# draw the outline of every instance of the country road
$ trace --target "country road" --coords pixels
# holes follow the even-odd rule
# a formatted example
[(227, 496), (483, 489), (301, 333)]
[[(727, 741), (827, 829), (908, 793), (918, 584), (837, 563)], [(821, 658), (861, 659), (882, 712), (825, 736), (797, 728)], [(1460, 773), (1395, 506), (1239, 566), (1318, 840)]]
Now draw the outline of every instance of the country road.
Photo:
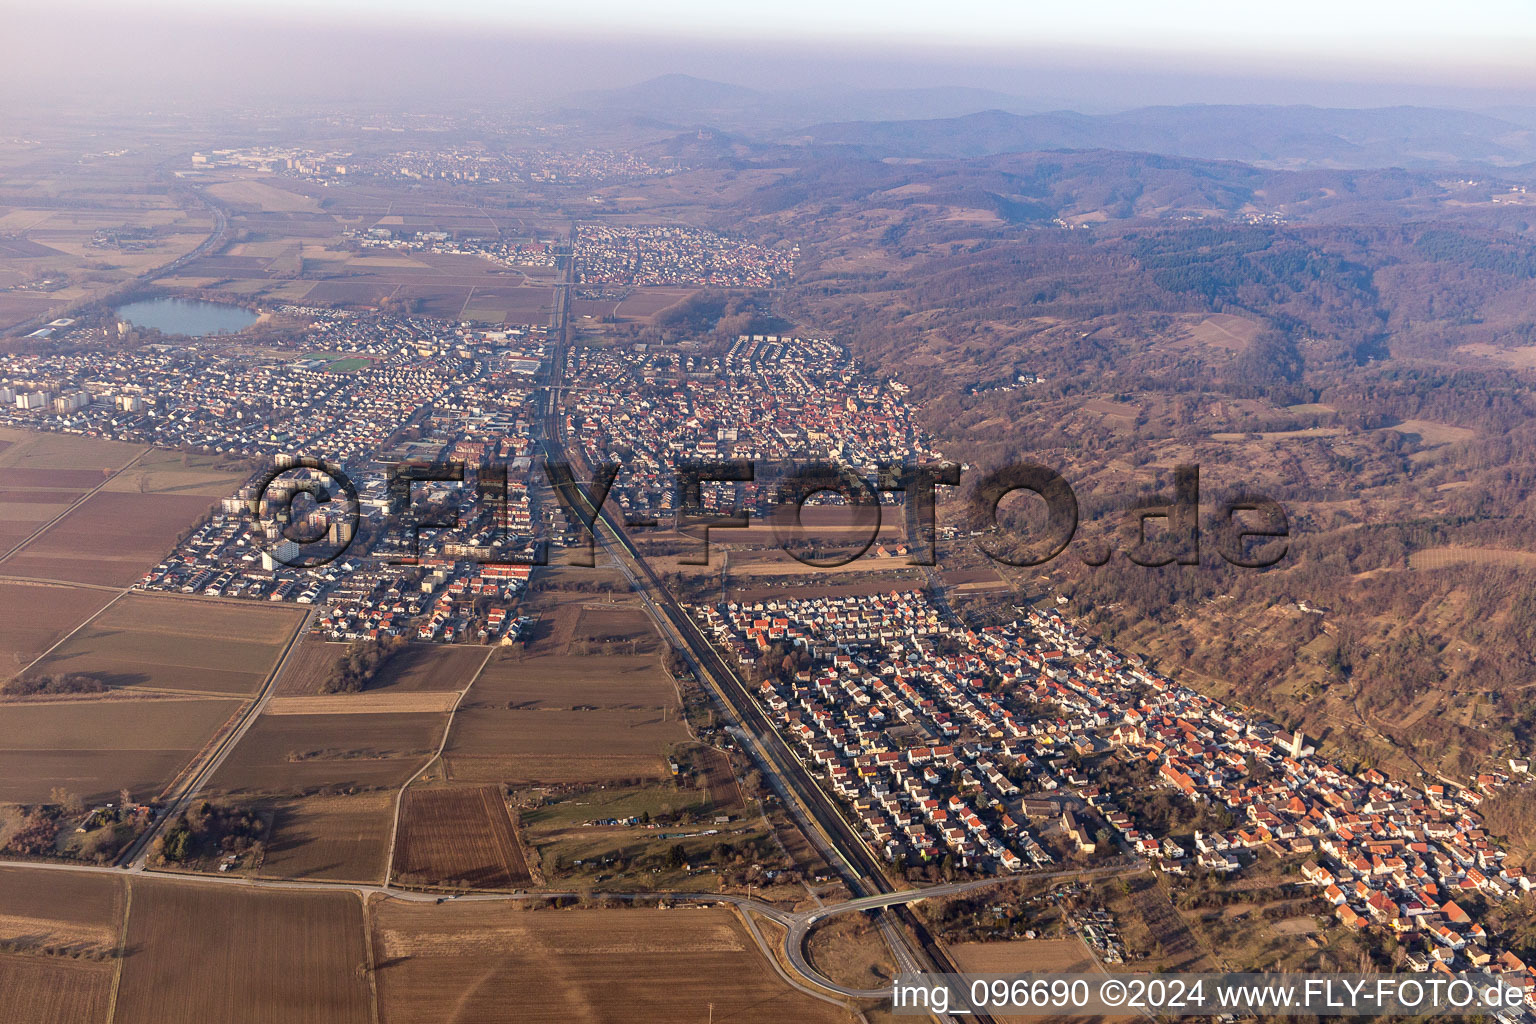
[[(906, 905), (920, 901), (956, 895), (1013, 882), (1095, 877), (1129, 870), (1124, 864), (1092, 869), (994, 877), (881, 894), (813, 907), (794, 913), (763, 900), (729, 893), (648, 890), (587, 892), (572, 890), (544, 890), (503, 893), (479, 892), (439, 893), (381, 884), (269, 878), (148, 869), (141, 856), (128, 868), (46, 861), (0, 859), (0, 868), (157, 879), (172, 882), (274, 891), (338, 892), (424, 904), (452, 902), (508, 902), (590, 898), (626, 901), (662, 901), (732, 906), (739, 912), (761, 951), (777, 969), (779, 962), (751, 918), (754, 913), (785, 928), (782, 954), (799, 979), (785, 976), (785, 980), (805, 993), (825, 999), (827, 992), (846, 999), (877, 1000), (890, 996), (886, 989), (852, 989), (825, 977), (809, 960), (804, 949), (807, 937), (816, 925), (838, 915)], [(892, 948), (901, 974), (919, 973), (930, 970), (901, 942)]]
[(155, 837), (180, 815), (212, 777), (260, 716), (276, 689), (279, 680), (290, 662), (293, 652), (309, 629), (319, 609), (312, 606), (290, 638), (274, 668), (256, 697), (244, 711), (238, 723), (216, 742), (202, 762), (187, 772), (178, 790), (148, 829), (125, 850), (117, 863), (127, 864), (131, 870), (140, 871), (144, 869), (150, 847)]

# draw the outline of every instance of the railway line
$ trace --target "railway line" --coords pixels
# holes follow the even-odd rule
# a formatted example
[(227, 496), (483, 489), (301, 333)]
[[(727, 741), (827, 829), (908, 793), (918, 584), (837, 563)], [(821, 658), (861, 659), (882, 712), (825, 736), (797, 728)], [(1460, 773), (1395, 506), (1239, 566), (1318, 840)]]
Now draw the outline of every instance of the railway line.
[[(556, 490), (558, 499), (592, 527), (593, 534), (643, 600), (650, 615), (733, 720), (734, 729), (812, 842), (819, 847), (855, 898), (893, 895), (898, 891), (860, 835), (773, 726), (738, 673), (728, 665), (691, 616), (670, 593), (607, 506), (595, 508), (573, 482), (568, 481)], [(556, 253), (560, 280), (550, 326), (553, 343), (535, 439), (549, 461), (581, 466), (579, 453), (566, 451), (561, 400), (566, 354), (570, 341), (570, 285), (574, 278), (574, 228), (569, 245)], [(876, 920), (902, 970), (957, 973), (959, 969), (900, 899)], [(795, 943), (798, 970), (805, 961), (802, 932)], [(967, 1018), (981, 1024), (990, 1022), (984, 1014), (973, 1014)], [(939, 1015), (947, 1023), (955, 1018)]]

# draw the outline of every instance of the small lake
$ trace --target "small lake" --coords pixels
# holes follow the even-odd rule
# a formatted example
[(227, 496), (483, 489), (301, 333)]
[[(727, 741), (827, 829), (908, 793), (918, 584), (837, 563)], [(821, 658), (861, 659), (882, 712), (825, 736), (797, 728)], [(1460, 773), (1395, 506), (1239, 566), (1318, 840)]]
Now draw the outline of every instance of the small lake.
[(241, 307), (211, 302), (162, 297), (132, 303), (115, 311), (118, 317), (136, 326), (154, 329), (169, 335), (182, 335), (193, 337), (236, 332), (256, 322), (258, 315)]

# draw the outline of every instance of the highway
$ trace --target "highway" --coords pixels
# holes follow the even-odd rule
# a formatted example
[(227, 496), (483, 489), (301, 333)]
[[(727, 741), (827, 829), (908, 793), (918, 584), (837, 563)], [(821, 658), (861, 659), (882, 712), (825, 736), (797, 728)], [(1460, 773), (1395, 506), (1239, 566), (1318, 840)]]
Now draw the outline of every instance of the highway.
[[(833, 992), (856, 999), (877, 999), (890, 995), (887, 989), (855, 989), (840, 985), (823, 976), (808, 959), (805, 950), (806, 939), (817, 924), (834, 916), (883, 908), (903, 907), (922, 900), (951, 896), (1015, 881), (1035, 882), (1060, 879), (1082, 879), (1139, 870), (1146, 865), (1138, 860), (1130, 865), (1118, 864), (1083, 870), (1065, 870), (1040, 874), (1003, 876), (888, 893), (851, 900), (789, 915), (785, 946), (785, 954), (798, 973)], [(900, 973), (919, 973), (930, 969), (921, 965), (902, 942), (891, 947)]]
[(147, 283), (170, 275), (202, 256), (211, 254), (223, 246), (228, 228), (228, 218), (221, 205), (200, 189), (189, 187), (188, 191), (207, 207), (214, 217), (214, 229), (207, 238), (192, 250), (180, 257), (146, 274), (141, 280)]
[[(229, 226), (228, 219), (223, 207), (200, 190), (189, 186), (185, 191), (209, 209), (214, 219), (213, 229), (208, 236), (193, 249), (165, 264), (150, 269), (132, 279), (119, 284), (107, 292), (93, 296), (85, 300), (76, 300), (64, 307), (64, 311), (83, 303), (99, 304), (109, 306), (136, 287), (152, 283), (159, 279), (173, 274), (195, 260), (215, 252), (225, 244)], [(13, 333), (25, 333), (43, 325), (60, 314), (60, 307), (52, 307), (48, 311), (12, 325), (9, 330)]]

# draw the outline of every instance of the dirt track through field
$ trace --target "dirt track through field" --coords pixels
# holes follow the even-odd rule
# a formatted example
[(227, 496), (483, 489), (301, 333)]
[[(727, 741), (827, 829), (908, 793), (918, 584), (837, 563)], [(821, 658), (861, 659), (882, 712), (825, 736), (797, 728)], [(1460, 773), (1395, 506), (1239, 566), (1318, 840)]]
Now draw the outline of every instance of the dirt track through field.
[(365, 693), (312, 696), (296, 696), (274, 697), (267, 706), (266, 715), (307, 715), (425, 713), (443, 713), (452, 710), (460, 695), (454, 691), (436, 692)]

